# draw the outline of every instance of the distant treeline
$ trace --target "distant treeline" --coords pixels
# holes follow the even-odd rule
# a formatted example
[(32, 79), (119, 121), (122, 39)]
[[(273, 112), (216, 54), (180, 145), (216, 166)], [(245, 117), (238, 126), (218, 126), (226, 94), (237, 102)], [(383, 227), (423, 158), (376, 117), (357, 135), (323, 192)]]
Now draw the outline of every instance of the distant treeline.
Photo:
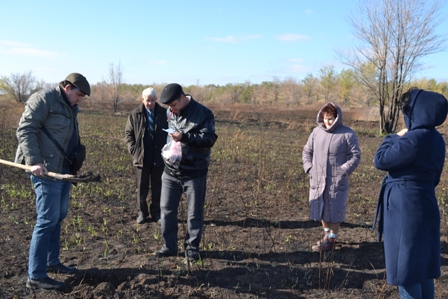
[[(351, 71), (344, 70), (339, 73), (334, 72), (331, 67), (325, 72), (321, 72), (320, 76), (316, 77), (310, 74), (301, 80), (291, 78), (284, 80), (276, 80), (254, 84), (248, 81), (244, 83), (231, 83), (224, 85), (195, 85), (183, 86), (186, 93), (191, 94), (196, 100), (205, 103), (237, 104), (235, 103), (261, 105), (278, 105), (283, 107), (308, 105), (319, 102), (334, 102), (342, 104), (348, 107), (377, 107), (377, 100), (365, 86), (356, 81)], [(140, 99), (142, 91), (149, 86), (155, 88), (159, 95), (166, 83), (147, 85), (122, 83), (118, 89), (118, 106), (121, 110), (130, 104), (134, 104)], [(90, 104), (95, 108), (108, 107), (112, 108), (111, 98), (112, 93), (110, 85), (106, 83), (99, 83), (92, 86), (92, 92)], [(444, 94), (448, 99), (448, 82), (438, 82), (434, 79), (420, 78), (412, 81), (409, 86), (438, 92)]]
[[(273, 81), (266, 81), (259, 84), (254, 84), (249, 81), (242, 83), (231, 83), (224, 85), (195, 85), (183, 86), (185, 92), (192, 95), (196, 100), (206, 103), (267, 105), (275, 105), (281, 107), (289, 107), (302, 106), (324, 102), (335, 102), (348, 107), (378, 107), (378, 100), (366, 86), (361, 84), (357, 79), (352, 69), (342, 70), (339, 74), (335, 71), (333, 66), (327, 66), (320, 69), (318, 75), (309, 74), (303, 79), (290, 78), (283, 80), (274, 77)], [(152, 86), (160, 94), (165, 85), (170, 82), (147, 85), (122, 83), (121, 71), (118, 66), (119, 80), (113, 80), (117, 76), (113, 76), (108, 80), (93, 85), (90, 99), (86, 101), (87, 107), (100, 110), (125, 111), (136, 105), (136, 101), (140, 101), (141, 93), (145, 88)], [(0, 77), (0, 98), (11, 99), (24, 104), (31, 94), (40, 89), (54, 85), (57, 83), (49, 84), (42, 80), (37, 80), (30, 71), (22, 74), (18, 73)], [(410, 82), (407, 87), (416, 87), (441, 93), (448, 97), (448, 81), (438, 82), (434, 79), (420, 78)], [(111, 65), (111, 72), (116, 71)]]

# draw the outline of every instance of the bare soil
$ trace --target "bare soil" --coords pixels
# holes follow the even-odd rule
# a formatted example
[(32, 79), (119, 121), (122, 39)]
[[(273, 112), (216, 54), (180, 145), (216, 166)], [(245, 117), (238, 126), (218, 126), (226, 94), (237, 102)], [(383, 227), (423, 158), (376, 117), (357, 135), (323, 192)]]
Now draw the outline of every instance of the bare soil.
[[(386, 285), (382, 244), (377, 242), (375, 232), (371, 228), (379, 187), (384, 174), (374, 168), (372, 164), (373, 154), (383, 138), (374, 135), (379, 125), (375, 122), (349, 119), (345, 122), (357, 132), (363, 153), (361, 164), (351, 178), (351, 188), (346, 221), (342, 226), (336, 250), (325, 254), (313, 253), (309, 248), (323, 236), (320, 224), (309, 220), (308, 201), (308, 181), (302, 170), (301, 152), (314, 123), (314, 113), (300, 116), (297, 111), (257, 111), (243, 108), (238, 111), (215, 108), (219, 140), (213, 151), (209, 175), (201, 256), (202, 262), (195, 264), (185, 264), (182, 249), (177, 257), (156, 259), (151, 254), (162, 245), (159, 224), (152, 222), (136, 225), (135, 175), (122, 138), (125, 116), (106, 117), (85, 113), (81, 115), (82, 137), (90, 150), (85, 169), (102, 175), (102, 183), (79, 184), (73, 188), (69, 214), (63, 225), (61, 259), (64, 264), (77, 267), (80, 273), (73, 275), (49, 274), (54, 278), (65, 281), (67, 286), (64, 291), (27, 290), (25, 286), (29, 244), (35, 219), (34, 193), (28, 175), (23, 171), (0, 164), (0, 298), (282, 298), (399, 298), (396, 287)], [(436, 281), (437, 298), (448, 298), (448, 263), (446, 206), (441, 204), (442, 224), (442, 277)], [(13, 160), (16, 143), (13, 127), (4, 126), (1, 132), (0, 159)], [(185, 236), (185, 201), (181, 202), (179, 216), (179, 241)], [(445, 201), (447, 182), (445, 177), (438, 188)], [(111, 120), (115, 120), (96, 133), (93, 128)]]

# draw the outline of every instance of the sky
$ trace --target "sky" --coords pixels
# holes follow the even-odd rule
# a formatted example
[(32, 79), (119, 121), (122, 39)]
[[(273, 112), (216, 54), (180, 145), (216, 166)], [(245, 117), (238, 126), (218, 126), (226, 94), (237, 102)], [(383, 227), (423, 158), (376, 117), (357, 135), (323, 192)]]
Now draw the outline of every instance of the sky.
[[(0, 76), (31, 71), (37, 79), (50, 83), (60, 82), (71, 72), (83, 73), (92, 85), (107, 79), (110, 65), (121, 66), (123, 83), (149, 85), (176, 82), (182, 85), (232, 84), (248, 82), (256, 84), (266, 81), (293, 79), (299, 81), (309, 74), (318, 76), (320, 68), (333, 65), (337, 72), (348, 67), (338, 62), (336, 50), (347, 50), (353, 47), (354, 40), (348, 18), (356, 9), (357, 1), (353, 0), (237, 0), (178, 1), (172, 0), (154, 1), (112, 0), (42, 1), (3, 0), (0, 4)], [(427, 69), (418, 73), (418, 77), (434, 78), (438, 81), (448, 81), (448, 51), (427, 56), (423, 61)], [(448, 26), (446, 21), (439, 29), (439, 34), (447, 34)], [(448, 16), (448, 7), (444, 7), (442, 15)]]

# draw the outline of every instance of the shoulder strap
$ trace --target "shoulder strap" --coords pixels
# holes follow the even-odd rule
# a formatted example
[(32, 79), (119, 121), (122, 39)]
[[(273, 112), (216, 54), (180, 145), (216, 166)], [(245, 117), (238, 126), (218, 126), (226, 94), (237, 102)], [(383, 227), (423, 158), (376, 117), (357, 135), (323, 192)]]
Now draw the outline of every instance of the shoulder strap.
[(56, 147), (63, 153), (64, 157), (68, 158), (66, 157), (66, 153), (65, 151), (55, 139), (51, 134), (46, 127), (42, 126), (41, 128), (42, 130), (56, 146)]

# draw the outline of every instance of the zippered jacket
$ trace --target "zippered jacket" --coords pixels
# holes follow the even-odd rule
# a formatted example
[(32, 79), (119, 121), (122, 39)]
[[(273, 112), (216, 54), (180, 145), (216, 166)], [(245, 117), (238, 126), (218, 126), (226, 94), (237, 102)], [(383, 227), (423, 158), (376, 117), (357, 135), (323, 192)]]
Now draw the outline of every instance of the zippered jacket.
[(77, 106), (71, 107), (63, 97), (61, 88), (59, 86), (51, 89), (43, 89), (33, 94), (26, 103), (24, 113), (22, 114), (16, 134), (19, 143), (15, 159), (15, 163), (24, 163), (27, 165), (33, 165), (41, 163), (51, 172), (61, 173), (64, 161), (64, 155), (42, 130), (42, 126), (46, 127), (50, 133), (63, 149), (67, 149), (69, 142), (76, 127), (78, 129), (77, 116), (79, 109)]
[[(165, 161), (165, 172), (173, 176), (180, 178), (189, 178), (200, 177), (207, 174), (208, 167), (210, 162), (210, 152), (218, 137), (215, 132), (215, 120), (212, 111), (203, 105), (194, 100), (191, 96), (187, 95), (190, 99), (189, 104), (181, 110), (180, 115), (172, 114), (168, 122), (169, 127), (177, 131), (182, 133), (181, 146), (182, 144), (182, 159), (178, 170)], [(167, 112), (169, 113), (169, 107)]]

